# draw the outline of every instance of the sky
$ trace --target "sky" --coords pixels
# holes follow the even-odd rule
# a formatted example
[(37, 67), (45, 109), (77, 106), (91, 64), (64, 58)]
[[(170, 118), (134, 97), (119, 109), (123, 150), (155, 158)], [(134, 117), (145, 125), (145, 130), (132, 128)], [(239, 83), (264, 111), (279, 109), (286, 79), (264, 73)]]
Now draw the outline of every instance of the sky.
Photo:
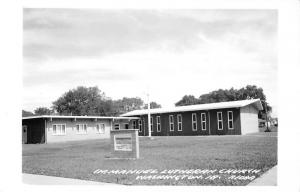
[(219, 89), (241, 88), (247, 85), (255, 85), (262, 87), (269, 103), (273, 108), (273, 114), (277, 116), (277, 96), (278, 92), (277, 83), (277, 10), (188, 10), (160, 10), (124, 9), (120, 10), (98, 9), (23, 9), (23, 109), (31, 111), (38, 107), (51, 107), (52, 103), (65, 92), (78, 86), (96, 86), (108, 96), (113, 99), (120, 99), (124, 97), (140, 97), (146, 101), (146, 93), (150, 92), (150, 100), (158, 103), (165, 107), (172, 106), (185, 95), (190, 94), (198, 97), (203, 94)]

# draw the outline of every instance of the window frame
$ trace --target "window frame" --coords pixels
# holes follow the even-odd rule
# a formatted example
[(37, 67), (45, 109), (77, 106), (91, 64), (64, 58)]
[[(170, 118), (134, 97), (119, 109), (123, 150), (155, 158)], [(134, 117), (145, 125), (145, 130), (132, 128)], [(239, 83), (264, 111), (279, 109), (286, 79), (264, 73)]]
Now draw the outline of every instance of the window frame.
[(136, 122), (136, 120), (133, 120), (133, 129), (137, 129)]
[[(52, 124), (52, 135), (57, 136), (62, 136), (66, 135), (66, 124)], [(61, 126), (60, 131), (60, 133), (57, 132), (57, 126)], [(63, 125), (65, 129), (64, 128), (64, 132), (62, 132), (62, 127)], [(55, 127), (55, 134), (54, 131), (54, 125)]]
[(138, 121), (138, 126), (139, 132), (142, 132), (142, 120), (140, 118)]
[[(223, 123), (223, 116), (221, 111), (220, 111), (218, 112), (217, 113), (217, 124), (218, 130), (219, 130), (223, 130), (223, 126), (224, 128)], [(219, 122), (221, 122), (222, 128), (220, 129), (219, 124)], [(221, 114), (221, 119), (219, 119), (219, 114)]]
[[(99, 134), (105, 134), (105, 124), (103, 123), (98, 123), (100, 124), (96, 124), (96, 133)], [(100, 132), (101, 128), (102, 129), (101, 125), (103, 125), (103, 132)]]
[[(197, 114), (196, 113), (192, 113), (192, 131), (197, 131)], [(195, 130), (194, 128), (194, 123), (196, 126)], [(195, 115), (195, 122), (194, 120), (193, 116), (194, 117)]]
[[(115, 123), (114, 126), (114, 130), (120, 130), (120, 123)], [(118, 125), (118, 129), (116, 129), (116, 125)]]
[(153, 129), (153, 116), (151, 116), (150, 119), (150, 126), (151, 132), (155, 131)]
[[(160, 116), (156, 116), (157, 126), (157, 132), (161, 132), (161, 120)], [(159, 128), (159, 129), (158, 130), (158, 128)]]
[[(129, 123), (124, 123), (124, 129), (127, 130), (129, 129)], [(126, 129), (126, 126), (128, 126), (128, 129)]]
[[(174, 116), (173, 115), (169, 115), (169, 130), (173, 132), (174, 130)], [(170, 121), (171, 119), (172, 116), (172, 122)], [(172, 130), (171, 128), (172, 126)]]
[[(177, 114), (177, 129), (178, 131), (182, 131), (183, 130), (182, 121), (182, 114)], [(179, 121), (179, 116), (180, 118), (181, 121)], [(179, 125), (180, 125), (181, 126), (179, 126)], [(180, 127), (180, 130), (179, 128)]]
[[(76, 124), (76, 134), (87, 134), (87, 124), (80, 124)], [(80, 126), (82, 125), (83, 129), (80, 129)], [(77, 129), (77, 126), (79, 126), (79, 129)], [(83, 132), (79, 130), (85, 130)]]
[[(201, 113), (200, 117), (201, 119), (201, 128), (203, 131), (208, 130), (206, 128), (207, 126), (206, 113)], [(203, 116), (204, 114), (204, 119), (206, 120), (203, 120)], [(203, 126), (203, 122), (205, 125), (206, 126)]]
[[(233, 128), (234, 130), (233, 114), (233, 111), (229, 111), (227, 112), (228, 120), (228, 129), (232, 130)], [(229, 114), (229, 113), (231, 113), (232, 119), (228, 118), (230, 117)], [(232, 126), (230, 129), (230, 122), (232, 122)]]

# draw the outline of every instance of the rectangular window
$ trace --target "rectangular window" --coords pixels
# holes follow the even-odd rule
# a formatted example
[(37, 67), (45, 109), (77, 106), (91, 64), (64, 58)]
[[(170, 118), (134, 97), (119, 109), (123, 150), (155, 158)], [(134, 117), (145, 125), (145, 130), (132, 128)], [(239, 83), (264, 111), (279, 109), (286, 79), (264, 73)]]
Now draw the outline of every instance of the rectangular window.
[(139, 132), (142, 132), (142, 121), (140, 120), (138, 120)]
[(173, 115), (169, 115), (169, 125), (170, 131), (174, 131), (174, 120)]
[(197, 118), (196, 113), (192, 113), (192, 129), (193, 131), (197, 131)]
[(124, 123), (125, 129), (129, 129), (129, 124), (127, 122), (125, 125)]
[(217, 116), (218, 130), (223, 130), (223, 125), (222, 112), (217, 112)]
[(202, 130), (206, 130), (206, 114), (205, 113), (201, 113), (201, 120)]
[(114, 130), (120, 130), (120, 124), (114, 124)]
[(97, 133), (102, 134), (106, 133), (105, 132), (105, 124), (98, 124), (97, 123), (96, 128)]
[(133, 122), (133, 129), (137, 129), (136, 123), (135, 119)]
[(85, 124), (77, 124), (76, 127), (76, 133), (79, 134), (87, 134), (87, 125)]
[(66, 125), (64, 124), (54, 124), (53, 127), (53, 135), (66, 135)]
[(228, 111), (228, 129), (233, 129), (234, 128), (233, 125), (233, 112), (232, 111)]
[(177, 116), (177, 121), (178, 131), (182, 131), (182, 116), (183, 115), (179, 114)]
[(161, 125), (160, 116), (158, 116), (156, 117), (157, 123), (157, 132), (160, 132), (161, 130)]
[(153, 117), (150, 118), (150, 123), (151, 125), (150, 124), (151, 130), (152, 133), (153, 131)]

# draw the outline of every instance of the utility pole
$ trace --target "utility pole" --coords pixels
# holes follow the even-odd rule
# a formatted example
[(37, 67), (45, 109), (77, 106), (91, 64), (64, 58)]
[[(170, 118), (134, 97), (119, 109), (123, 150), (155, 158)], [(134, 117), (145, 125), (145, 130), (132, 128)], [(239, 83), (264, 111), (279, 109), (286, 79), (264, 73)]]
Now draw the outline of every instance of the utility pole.
[(265, 106), (266, 116), (266, 124), (267, 128), (266, 131), (269, 132), (270, 132), (268, 120), (268, 115), (267, 102), (265, 102)]

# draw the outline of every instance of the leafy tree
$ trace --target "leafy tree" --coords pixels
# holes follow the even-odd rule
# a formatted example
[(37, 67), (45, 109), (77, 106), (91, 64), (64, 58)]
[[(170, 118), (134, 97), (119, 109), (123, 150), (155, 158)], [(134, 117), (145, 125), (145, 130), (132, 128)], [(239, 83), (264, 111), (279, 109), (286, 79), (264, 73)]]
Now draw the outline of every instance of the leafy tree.
[[(150, 102), (150, 109), (161, 108), (161, 105), (155, 102)], [(148, 109), (148, 104), (145, 104), (143, 108), (146, 109)]]
[(53, 113), (54, 112), (50, 109), (46, 107), (39, 107), (35, 109), (34, 112), (35, 115), (49, 115)]
[(174, 105), (178, 106), (185, 105), (190, 105), (200, 103), (200, 104), (211, 103), (221, 102), (232, 101), (240, 100), (253, 99), (260, 99), (262, 103), (263, 109), (263, 110), (259, 112), (259, 118), (265, 119), (267, 118), (267, 114), (272, 111), (272, 107), (266, 102), (266, 97), (264, 93), (263, 94), (263, 89), (254, 85), (247, 85), (246, 87), (239, 89), (233, 89), (235, 88), (227, 89), (220, 89), (210, 92), (209, 93), (200, 95), (199, 99), (197, 99), (193, 96), (192, 95), (186, 96), (188, 95), (185, 96), (179, 101)]
[(124, 98), (114, 101), (113, 102), (113, 110), (116, 116), (117, 115), (122, 114), (127, 112), (139, 109), (141, 109), (144, 103), (142, 99), (138, 97), (132, 98), (122, 97)]
[(28, 111), (22, 110), (22, 117), (34, 116), (34, 114), (32, 112)]
[(176, 103), (175, 102), (175, 106), (182, 106), (191, 105), (198, 104), (199, 102), (199, 100), (192, 95), (185, 95), (181, 100)]
[(99, 90), (97, 86), (93, 87), (86, 87), (80, 86), (75, 89), (70, 90), (62, 95), (62, 96), (55, 101), (53, 103), (53, 109), (55, 109), (59, 114), (68, 115), (104, 115), (102, 116), (108, 115), (112, 113), (112, 103), (110, 99), (106, 97), (104, 93)]

